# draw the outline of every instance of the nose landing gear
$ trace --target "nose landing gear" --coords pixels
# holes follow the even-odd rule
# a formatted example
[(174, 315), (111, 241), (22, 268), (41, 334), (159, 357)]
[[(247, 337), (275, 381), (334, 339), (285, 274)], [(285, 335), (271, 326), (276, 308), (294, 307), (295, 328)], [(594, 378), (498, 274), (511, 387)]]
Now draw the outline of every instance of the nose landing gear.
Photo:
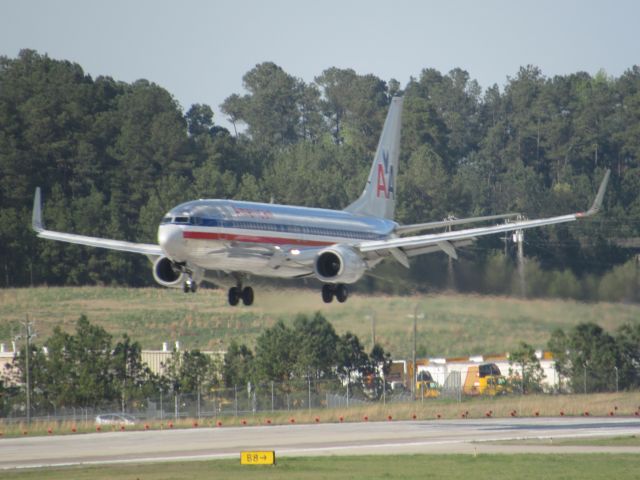
[(184, 293), (195, 293), (197, 290), (197, 284), (190, 275), (183, 285), (183, 289)]

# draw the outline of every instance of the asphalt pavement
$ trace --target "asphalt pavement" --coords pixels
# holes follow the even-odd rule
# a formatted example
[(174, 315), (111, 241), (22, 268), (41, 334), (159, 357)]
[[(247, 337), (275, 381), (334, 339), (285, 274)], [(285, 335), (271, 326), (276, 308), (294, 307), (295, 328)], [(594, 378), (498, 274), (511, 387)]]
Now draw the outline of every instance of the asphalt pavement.
[[(228, 427), (154, 431), (116, 432), (0, 439), (0, 469), (61, 466), (85, 464), (107, 464), (131, 462), (151, 462), (177, 460), (201, 460), (219, 458), (238, 458), (242, 450), (274, 450), (277, 456), (351, 455), (421, 453), (441, 454), (446, 453), (478, 454), (489, 453), (574, 453), (603, 452), (640, 453), (640, 447), (562, 446), (554, 444), (554, 440), (569, 438), (610, 437), (640, 435), (640, 420), (633, 418), (560, 417), (556, 418), (524, 418), (461, 420), (406, 421), (242, 427)], [(517, 444), (521, 441), (542, 440), (533, 444)], [(493, 443), (507, 441), (506, 445)]]

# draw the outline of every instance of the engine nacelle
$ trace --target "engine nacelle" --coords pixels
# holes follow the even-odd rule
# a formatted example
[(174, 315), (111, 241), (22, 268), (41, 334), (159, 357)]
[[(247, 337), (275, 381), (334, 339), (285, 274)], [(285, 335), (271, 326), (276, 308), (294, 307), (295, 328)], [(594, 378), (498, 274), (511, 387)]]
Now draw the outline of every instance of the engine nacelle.
[(181, 271), (179, 267), (166, 257), (159, 257), (155, 262), (153, 266), (153, 277), (157, 283), (163, 286), (173, 288), (182, 288), (187, 277), (185, 273)]
[(340, 245), (330, 247), (319, 252), (316, 257), (314, 265), (315, 276), (320, 280), (327, 283), (354, 283), (362, 277), (367, 269), (366, 263), (355, 250), (347, 246)]

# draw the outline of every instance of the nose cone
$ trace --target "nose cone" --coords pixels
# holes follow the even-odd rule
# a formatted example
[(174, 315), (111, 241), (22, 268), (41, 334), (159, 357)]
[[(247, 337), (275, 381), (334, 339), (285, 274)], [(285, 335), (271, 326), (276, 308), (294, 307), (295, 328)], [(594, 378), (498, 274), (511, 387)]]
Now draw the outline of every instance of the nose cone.
[(186, 248), (182, 230), (179, 226), (173, 225), (161, 225), (158, 230), (158, 243), (169, 258), (176, 261), (186, 261)]

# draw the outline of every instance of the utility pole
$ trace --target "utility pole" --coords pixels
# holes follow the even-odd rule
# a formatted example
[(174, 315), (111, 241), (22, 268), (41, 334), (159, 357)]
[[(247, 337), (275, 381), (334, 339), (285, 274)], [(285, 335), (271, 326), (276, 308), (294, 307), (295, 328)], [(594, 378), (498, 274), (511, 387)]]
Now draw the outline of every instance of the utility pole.
[[(411, 390), (413, 398), (413, 401), (415, 401), (416, 388), (417, 376), (417, 367), (416, 363), (417, 361), (416, 357), (417, 343), (417, 323), (418, 315), (417, 311), (418, 309), (418, 305), (414, 306), (413, 321), (413, 337), (412, 360), (412, 373)], [(424, 318), (424, 315), (420, 314), (420, 319)]]
[(639, 253), (636, 257), (635, 281), (634, 295), (636, 301), (640, 300), (640, 255)]
[[(25, 353), (25, 365), (26, 373), (25, 371), (26, 389), (26, 402), (27, 424), (30, 424), (31, 420), (31, 402), (30, 367), (30, 352), (31, 338), (36, 336), (32, 330), (33, 324), (29, 319), (27, 314), (25, 322), (21, 322), (22, 327), (24, 327), (26, 348)], [(20, 338), (21, 334), (17, 337)]]
[[(523, 230), (518, 230), (514, 232), (514, 239), (517, 243), (517, 268), (519, 280), (520, 292), (521, 297), (526, 297), (526, 282), (524, 264), (524, 257), (523, 246), (524, 234)], [(518, 221), (525, 219), (521, 216), (518, 216)]]
[(372, 348), (375, 347), (376, 343), (376, 320), (375, 313), (370, 314), (371, 322), (372, 342)]
[[(453, 266), (453, 258), (448, 254), (448, 267), (447, 274), (448, 272), (447, 281), (447, 288), (452, 291), (455, 290), (456, 285)], [(453, 220), (456, 218), (453, 216), (449, 216), (444, 220)], [(452, 231), (452, 227), (450, 224), (447, 229), (448, 233)]]
[(413, 369), (412, 388), (413, 400), (415, 401), (415, 392), (417, 377), (416, 351), (417, 349), (417, 304), (414, 310), (413, 321), (413, 351), (412, 349)]

